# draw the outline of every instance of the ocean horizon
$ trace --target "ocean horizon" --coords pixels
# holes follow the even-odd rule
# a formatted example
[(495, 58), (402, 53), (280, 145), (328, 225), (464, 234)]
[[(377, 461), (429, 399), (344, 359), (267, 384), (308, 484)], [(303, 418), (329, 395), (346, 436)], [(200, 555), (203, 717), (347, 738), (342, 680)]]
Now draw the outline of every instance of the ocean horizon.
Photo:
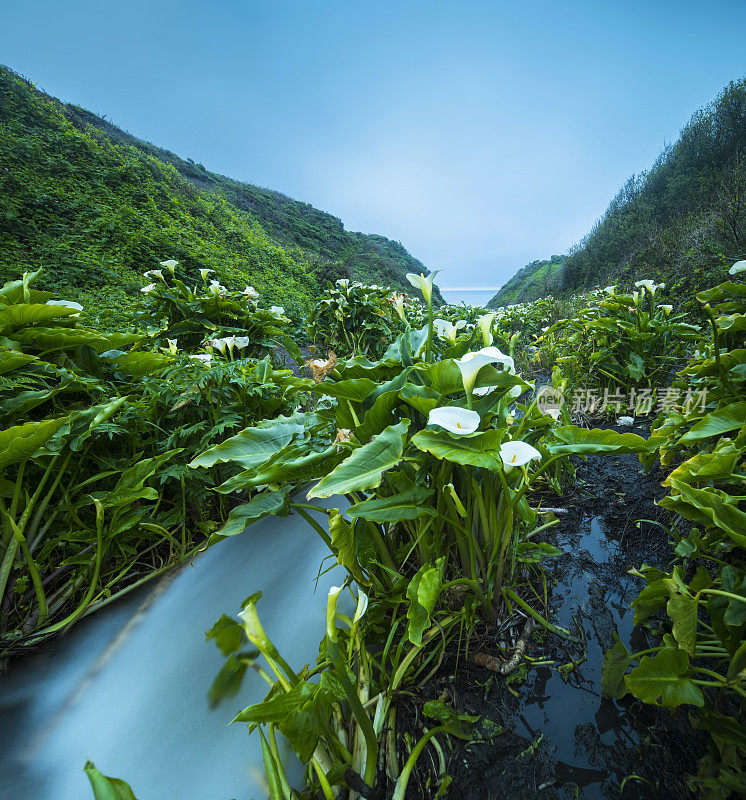
[(448, 304), (457, 305), (462, 303), (473, 306), (486, 306), (487, 302), (496, 294), (500, 287), (440, 287), (441, 294)]

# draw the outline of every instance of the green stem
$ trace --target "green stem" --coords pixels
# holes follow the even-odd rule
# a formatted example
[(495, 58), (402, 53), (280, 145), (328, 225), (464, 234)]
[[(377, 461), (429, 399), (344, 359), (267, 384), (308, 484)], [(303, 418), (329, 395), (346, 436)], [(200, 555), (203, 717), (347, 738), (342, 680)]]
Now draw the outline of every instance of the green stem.
[(438, 726), (425, 733), (416, 744), (412, 751), (403, 768), (397, 781), (393, 795), (392, 800), (404, 800), (409, 779), (417, 761), (424, 748), (432, 737), (438, 734), (447, 732), (447, 726)]

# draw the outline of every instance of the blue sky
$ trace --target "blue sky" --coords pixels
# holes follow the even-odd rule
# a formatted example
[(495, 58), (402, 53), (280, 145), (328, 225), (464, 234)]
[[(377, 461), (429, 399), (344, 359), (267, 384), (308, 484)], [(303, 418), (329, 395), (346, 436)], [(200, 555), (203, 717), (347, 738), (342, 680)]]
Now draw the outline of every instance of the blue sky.
[(620, 2), (432, 0), (131, 0), (121, 3), (81, 0), (4, 0), (0, 28), (0, 59), (51, 94), (91, 109), (137, 135), (232, 177), (273, 188), (340, 216), (348, 229), (380, 233), (400, 241), (431, 268), (443, 268), (442, 285), (498, 286), (526, 262), (565, 251), (586, 233), (626, 177), (647, 167), (693, 114), (728, 82), (746, 75), (746, 2), (624, 1)]

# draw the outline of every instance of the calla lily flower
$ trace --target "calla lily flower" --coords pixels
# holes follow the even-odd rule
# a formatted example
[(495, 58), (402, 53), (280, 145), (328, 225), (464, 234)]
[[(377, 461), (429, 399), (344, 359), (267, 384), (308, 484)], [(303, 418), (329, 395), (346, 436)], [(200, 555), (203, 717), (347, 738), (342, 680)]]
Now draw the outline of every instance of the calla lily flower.
[(500, 452), (501, 458), (506, 469), (509, 468), (523, 466), (533, 460), (537, 459), (541, 459), (541, 454), (537, 449), (525, 442), (521, 441), (510, 441), (501, 445)]
[(434, 328), (438, 337), (451, 343), (451, 344), (455, 344), (458, 331), (457, 327), (448, 320), (438, 318), (433, 321)]
[(561, 408), (547, 408), (544, 413), (549, 416), (556, 421), (559, 417), (561, 413)]
[(156, 284), (152, 283), (146, 286), (145, 286), (140, 289), (141, 292), (146, 294), (151, 292), (156, 288)]
[(250, 342), (250, 338), (247, 336), (240, 337), (234, 337), (234, 342), (235, 346), (239, 349), (244, 349), (248, 346)]
[(252, 286), (248, 286), (243, 290), (242, 294), (246, 296), (250, 300), (259, 300), (259, 293)]
[(460, 359), (455, 362), (461, 371), (464, 387), (467, 393), (471, 393), (474, 387), (479, 370), (484, 366), (490, 363), (500, 363), (511, 372), (515, 371), (514, 361), (511, 357), (504, 354), (496, 347), (487, 347), (475, 352), (467, 353)]
[(328, 593), (327, 610), (327, 634), (331, 642), (337, 643), (338, 633), (336, 623), (336, 610), (339, 595), (341, 591), (341, 587), (331, 586)]
[(614, 297), (615, 295), (616, 285), (612, 285), (604, 288), (603, 291), (607, 293), (611, 296)]
[(350, 285), (350, 280), (348, 279), (338, 279), (335, 284), (341, 288), (346, 288)]
[(661, 305), (660, 307), (664, 312), (666, 316), (669, 316), (672, 311), (673, 307), (672, 305)]
[(75, 301), (57, 300), (50, 300), (46, 302), (46, 305), (61, 306), (79, 311), (83, 311), (83, 306)]
[(635, 287), (643, 287), (649, 291), (650, 291), (652, 297), (658, 288), (665, 288), (665, 283), (657, 284), (651, 280), (647, 279), (635, 282)]
[(189, 355), (189, 358), (195, 360), (208, 364), (211, 362), (213, 357), (212, 354), (206, 353), (202, 353), (196, 354)]
[(367, 610), (369, 602), (368, 596), (362, 590), (358, 590), (358, 601), (356, 610), (353, 619), (353, 625), (363, 617)]
[(200, 268), (199, 270), (201, 277), (203, 281), (206, 281), (209, 274), (211, 274), (215, 272), (215, 270), (211, 269), (204, 268)]
[(430, 306), (432, 302), (432, 298), (433, 284), (435, 276), (440, 270), (432, 271), (427, 277), (422, 273), (418, 274), (412, 273), (408, 273), (406, 276), (407, 279), (414, 288), (420, 289), (428, 306)]
[(258, 593), (252, 597), (239, 614), (237, 615), (243, 624), (247, 636), (252, 643), (264, 646), (268, 641), (267, 637), (260, 622), (256, 608), (255, 603), (262, 594)]
[(166, 339), (168, 345), (167, 349), (169, 353), (174, 354), (177, 352), (177, 339)]
[(393, 293), (389, 299), (393, 306), (397, 314), (404, 323), (407, 322), (404, 309), (404, 305), (405, 295), (402, 293)]
[(281, 317), (285, 315), (285, 311), (283, 307), (277, 306), (271, 306), (270, 311), (273, 315)]
[(163, 275), (162, 270), (156, 269), (151, 270), (147, 271), (142, 276), (149, 279), (152, 275), (157, 277), (165, 282)]
[(485, 346), (488, 347), (493, 344), (492, 325), (497, 312), (492, 312), (478, 317), (476, 321), (480, 328)]
[(733, 275), (741, 273), (746, 271), (746, 260), (742, 260), (735, 263), (729, 270), (729, 274)]
[(481, 418), (478, 413), (471, 410), (455, 407), (441, 407), (430, 410), (428, 418), (428, 424), (436, 424), (444, 428), (451, 433), (462, 435), (470, 434), (475, 432), (479, 426)]
[(175, 272), (175, 268), (179, 262), (172, 259), (170, 259), (165, 261), (159, 262), (161, 266), (166, 268), (170, 271), (173, 276)]
[(226, 294), (227, 290), (225, 286), (221, 285), (218, 280), (211, 280), (210, 283), (209, 290), (212, 294), (216, 295), (222, 295)]

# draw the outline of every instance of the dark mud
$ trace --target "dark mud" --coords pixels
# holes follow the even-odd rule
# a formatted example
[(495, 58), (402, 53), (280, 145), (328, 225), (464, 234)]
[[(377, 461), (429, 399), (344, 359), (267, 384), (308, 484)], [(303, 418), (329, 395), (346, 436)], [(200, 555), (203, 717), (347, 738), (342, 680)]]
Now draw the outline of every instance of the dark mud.
[[(424, 700), (446, 696), (457, 709), (483, 717), (480, 729), (483, 741), (458, 746), (446, 756), (447, 772), (454, 779), (445, 797), (460, 800), (522, 800), (526, 798), (605, 800), (612, 798), (658, 800), (689, 797), (685, 774), (696, 770), (696, 761), (705, 747), (683, 715), (648, 707), (628, 698), (618, 701), (600, 696), (602, 655), (613, 644), (615, 632), (632, 651), (648, 647), (644, 629), (633, 629), (630, 605), (642, 584), (627, 573), (630, 567), (646, 563), (663, 567), (670, 556), (669, 536), (661, 526), (638, 520), (666, 523), (666, 512), (653, 503), (665, 493), (660, 484), (665, 474), (658, 469), (646, 475), (635, 455), (578, 459), (576, 481), (565, 497), (549, 499), (548, 505), (568, 510), (549, 540), (564, 552), (547, 570), (553, 621), (582, 635), (585, 648), (539, 630), (533, 635), (527, 655), (535, 661), (554, 661), (552, 665), (530, 667), (505, 679), (453, 655), (446, 658), (436, 678), (425, 688)], [(436, 787), (427, 786), (425, 762), (410, 796), (435, 797)], [(488, 651), (503, 636), (485, 631), (472, 645)], [(417, 708), (414, 700), (402, 708), (402, 722), (409, 717), (414, 731)], [(633, 431), (647, 436), (648, 428), (640, 426)]]

